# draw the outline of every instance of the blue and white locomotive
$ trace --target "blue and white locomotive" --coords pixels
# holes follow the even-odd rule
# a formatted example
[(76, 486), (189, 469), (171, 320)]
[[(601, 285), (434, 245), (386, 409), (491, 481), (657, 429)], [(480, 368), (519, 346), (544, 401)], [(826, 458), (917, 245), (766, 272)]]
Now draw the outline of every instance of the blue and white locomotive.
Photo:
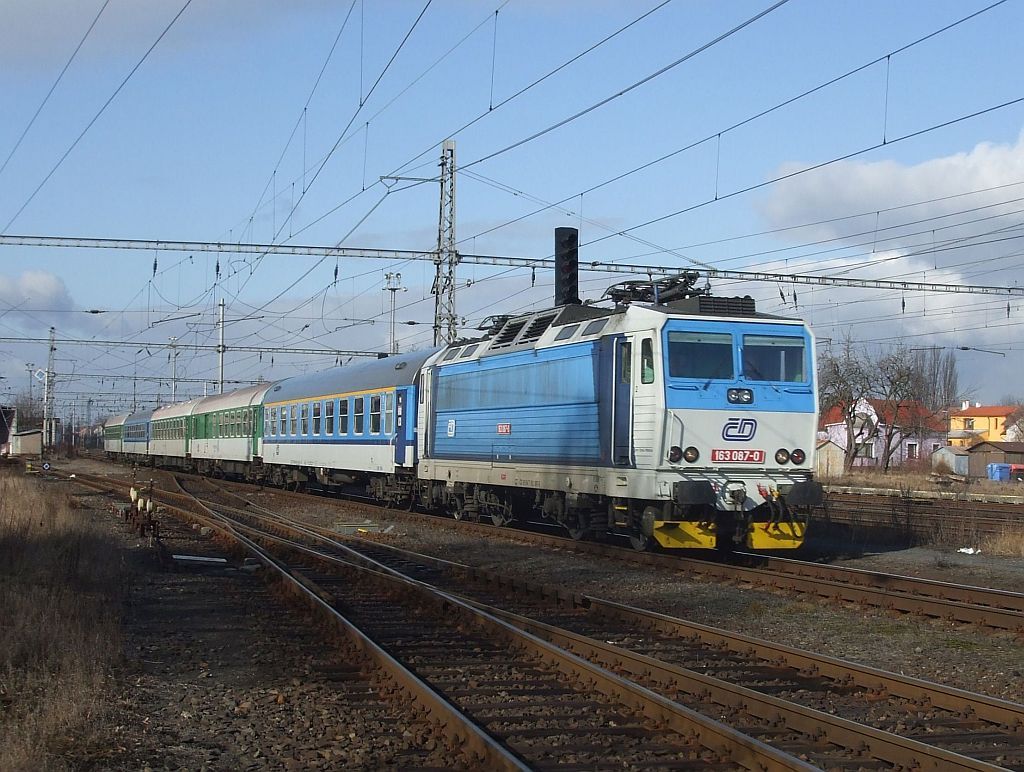
[[(156, 411), (172, 422), (173, 452), (149, 443), (152, 464), (230, 475), (274, 484), (335, 490), (357, 489), (385, 502), (447, 512), (458, 519), (485, 519), (498, 525), (539, 516), (563, 526), (576, 538), (624, 535), (640, 550), (652, 546), (705, 549), (741, 545), (754, 549), (788, 549), (802, 545), (810, 509), (821, 502), (821, 487), (812, 480), (817, 410), (813, 335), (802, 321), (757, 314), (751, 298), (716, 298), (693, 289), (694, 275), (647, 283), (630, 283), (609, 291), (614, 304), (607, 308), (577, 304), (497, 320), (482, 338), (287, 379)], [(243, 454), (206, 441), (211, 427), (242, 442)], [(145, 416), (123, 417), (127, 453), (129, 429), (149, 441), (151, 432), (134, 428)]]

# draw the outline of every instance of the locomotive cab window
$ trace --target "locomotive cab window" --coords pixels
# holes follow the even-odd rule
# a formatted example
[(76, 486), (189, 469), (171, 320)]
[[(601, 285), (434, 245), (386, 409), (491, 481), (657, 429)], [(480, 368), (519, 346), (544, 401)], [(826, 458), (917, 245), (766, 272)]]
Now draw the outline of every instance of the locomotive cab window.
[(733, 350), (732, 334), (727, 333), (668, 331), (668, 375), (675, 378), (714, 379), (734, 379)]
[(744, 335), (743, 340), (743, 377), (749, 380), (758, 381), (806, 382), (805, 355), (805, 342), (802, 337), (759, 335)]
[(644, 384), (650, 384), (654, 382), (655, 378), (654, 364), (653, 345), (651, 338), (644, 338), (641, 344), (641, 382)]

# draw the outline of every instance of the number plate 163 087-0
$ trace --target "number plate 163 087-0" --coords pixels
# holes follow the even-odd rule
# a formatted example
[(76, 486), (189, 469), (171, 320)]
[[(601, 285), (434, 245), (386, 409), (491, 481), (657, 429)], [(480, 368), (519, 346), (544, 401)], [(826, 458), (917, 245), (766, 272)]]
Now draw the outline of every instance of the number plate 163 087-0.
[(713, 449), (711, 453), (711, 461), (723, 463), (763, 463), (765, 459), (765, 451), (759, 449), (755, 450), (751, 449)]

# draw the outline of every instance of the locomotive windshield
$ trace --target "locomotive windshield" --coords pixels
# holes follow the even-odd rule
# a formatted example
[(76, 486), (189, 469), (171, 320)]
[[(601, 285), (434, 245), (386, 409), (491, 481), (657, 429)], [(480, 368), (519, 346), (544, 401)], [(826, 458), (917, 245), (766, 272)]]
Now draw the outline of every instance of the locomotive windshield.
[(670, 377), (704, 379), (734, 379), (733, 339), (731, 333), (690, 332), (668, 331), (668, 369)]
[(743, 335), (743, 375), (746, 380), (759, 381), (806, 382), (805, 358), (805, 341), (800, 337), (759, 335)]

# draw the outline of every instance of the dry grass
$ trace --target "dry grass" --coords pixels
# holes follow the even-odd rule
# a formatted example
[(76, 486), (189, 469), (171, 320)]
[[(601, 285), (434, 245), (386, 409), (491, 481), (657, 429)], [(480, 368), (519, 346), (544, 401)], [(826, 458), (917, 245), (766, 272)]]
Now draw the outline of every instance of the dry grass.
[(1001, 495), (1024, 495), (1024, 484), (1017, 482), (1000, 482), (978, 479), (970, 479), (965, 482), (954, 482), (950, 485), (937, 483), (927, 472), (901, 469), (894, 469), (887, 472), (872, 468), (855, 468), (845, 475), (820, 479), (826, 484), (842, 486), (900, 489), (912, 493), (916, 491), (939, 491)]
[(120, 657), (119, 616), (124, 586), (123, 573), (109, 543), (81, 510), (76, 511), (66, 495), (47, 490), (40, 482), (10, 473), (0, 473), (0, 770), (56, 770), (79, 766), (101, 738), (95, 733), (109, 702), (107, 683), (111, 665)]
[(1002, 556), (1024, 558), (1024, 533), (1020, 529), (1013, 531), (1005, 531), (998, 535), (986, 537), (981, 544), (982, 553)]

